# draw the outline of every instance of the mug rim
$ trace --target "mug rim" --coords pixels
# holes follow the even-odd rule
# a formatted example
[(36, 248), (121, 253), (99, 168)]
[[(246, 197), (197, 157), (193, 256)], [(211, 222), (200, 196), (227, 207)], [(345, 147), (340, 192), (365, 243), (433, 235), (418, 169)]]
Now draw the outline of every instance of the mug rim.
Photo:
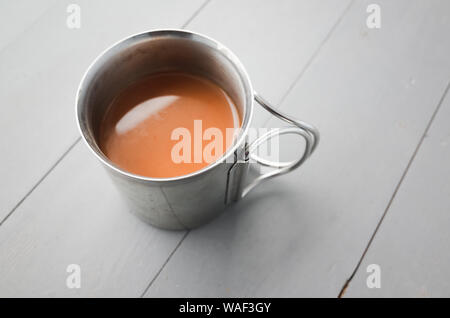
[[(234, 153), (245, 140), (253, 114), (254, 92), (250, 78), (245, 68), (234, 52), (218, 41), (210, 37), (200, 33), (181, 29), (153, 29), (147, 31), (136, 33), (128, 36), (114, 43), (101, 52), (91, 63), (86, 70), (83, 75), (77, 90), (75, 105), (77, 125), (80, 134), (84, 142), (88, 147), (100, 161), (115, 172), (130, 178), (146, 182), (168, 182), (184, 180), (194, 178), (212, 170)], [(218, 51), (232, 63), (244, 84), (245, 100), (243, 119), (240, 129), (240, 134), (232, 146), (217, 160), (200, 169), (187, 174), (174, 177), (162, 178), (158, 178), (148, 177), (132, 173), (119, 167), (106, 156), (101, 150), (98, 151), (87, 141), (88, 133), (82, 126), (80, 115), (83, 106), (80, 101), (85, 89), (89, 83), (88, 76), (93, 72), (96, 65), (111, 52), (115, 49), (119, 49), (122, 46), (128, 46), (141, 38), (151, 37), (159, 35), (166, 35), (186, 38), (199, 41), (204, 44), (209, 46)], [(249, 92), (246, 92), (246, 84), (248, 87)]]

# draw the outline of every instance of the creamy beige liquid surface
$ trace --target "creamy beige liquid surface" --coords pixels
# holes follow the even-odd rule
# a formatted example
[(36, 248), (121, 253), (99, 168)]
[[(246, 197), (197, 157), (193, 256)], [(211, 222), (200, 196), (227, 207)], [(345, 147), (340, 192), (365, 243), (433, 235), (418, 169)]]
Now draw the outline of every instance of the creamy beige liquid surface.
[[(238, 129), (240, 125), (240, 118), (233, 102), (221, 88), (212, 82), (203, 78), (182, 73), (164, 73), (145, 78), (131, 85), (115, 98), (105, 115), (100, 131), (100, 146), (105, 155), (119, 167), (129, 172), (146, 177), (161, 178), (174, 177), (189, 174), (206, 166), (211, 163), (203, 154), (204, 150), (214, 137), (209, 140), (203, 140), (203, 133), (209, 128), (213, 127), (217, 128), (222, 132), (223, 140), (223, 147), (219, 150), (215, 149), (211, 152), (217, 160), (233, 143), (232, 138), (227, 138), (227, 128), (232, 129)], [(191, 137), (190, 150), (191, 154), (189, 162), (182, 162), (178, 163), (173, 160), (173, 147), (180, 142), (181, 137), (173, 141), (172, 132), (178, 128), (186, 128)], [(194, 120), (201, 120), (201, 131), (199, 135), (199, 122), (196, 123), (196, 131), (194, 131)], [(202, 146), (202, 154), (199, 161), (199, 145)], [(185, 152), (175, 152), (185, 155)], [(200, 143), (195, 144), (195, 140)]]

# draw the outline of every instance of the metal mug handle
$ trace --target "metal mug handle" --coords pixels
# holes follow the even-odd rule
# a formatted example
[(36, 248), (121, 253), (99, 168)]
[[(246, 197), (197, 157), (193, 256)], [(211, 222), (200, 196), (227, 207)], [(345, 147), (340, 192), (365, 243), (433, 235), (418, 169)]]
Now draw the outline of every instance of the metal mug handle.
[[(288, 123), (294, 125), (284, 128), (278, 128), (272, 129), (252, 142), (248, 148), (248, 159), (258, 163), (263, 166), (275, 168), (273, 170), (259, 175), (249, 182), (241, 191), (241, 199), (245, 196), (262, 181), (287, 173), (299, 167), (305, 160), (309, 158), (316, 148), (320, 138), (319, 132), (314, 126), (288, 116), (273, 107), (255, 91), (254, 93), (255, 101), (271, 114)], [(269, 140), (276, 136), (284, 135), (287, 134), (296, 134), (302, 136), (306, 143), (305, 149), (301, 157), (290, 162), (275, 162), (261, 158), (254, 153), (257, 148), (264, 142)]]

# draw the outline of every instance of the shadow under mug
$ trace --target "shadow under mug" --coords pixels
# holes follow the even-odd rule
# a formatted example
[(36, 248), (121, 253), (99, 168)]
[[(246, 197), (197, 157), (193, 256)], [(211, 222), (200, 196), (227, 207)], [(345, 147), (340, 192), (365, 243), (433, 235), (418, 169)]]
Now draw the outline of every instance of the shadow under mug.
[[(276, 110), (254, 91), (247, 73), (238, 58), (228, 49), (218, 42), (200, 34), (182, 30), (156, 30), (131, 36), (115, 44), (104, 52), (90, 65), (81, 82), (76, 96), (76, 112), (79, 129), (84, 140), (106, 169), (117, 187), (128, 203), (132, 212), (145, 221), (157, 227), (165, 229), (190, 229), (206, 223), (218, 215), (230, 204), (242, 198), (260, 182), (288, 172), (300, 166), (314, 151), (319, 141), (319, 133), (313, 126), (292, 118)], [(98, 145), (99, 127), (107, 108), (117, 93), (135, 81), (152, 74), (170, 71), (188, 72), (208, 78), (224, 89), (234, 102), (242, 120), (241, 129), (233, 144), (220, 159), (204, 168), (187, 175), (169, 178), (152, 178), (136, 175), (121, 169), (103, 154)], [(305, 149), (299, 158), (291, 162), (274, 162), (258, 157), (255, 150), (263, 143), (276, 136), (285, 134), (297, 134), (305, 139)], [(252, 116), (254, 100), (273, 115), (293, 126), (280, 129), (272, 129), (251, 143), (247, 142), (248, 130)], [(269, 172), (261, 173), (252, 171), (250, 162), (272, 168)]]

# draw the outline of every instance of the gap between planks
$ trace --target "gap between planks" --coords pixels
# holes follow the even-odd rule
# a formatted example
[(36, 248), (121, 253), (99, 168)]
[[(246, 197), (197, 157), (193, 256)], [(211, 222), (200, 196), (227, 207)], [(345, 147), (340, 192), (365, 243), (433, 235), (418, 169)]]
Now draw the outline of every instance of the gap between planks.
[[(329, 31), (298, 74), (279, 100), (278, 105), (281, 105), (294, 88), (315, 59), (318, 55), (325, 44), (331, 37), (335, 30), (341, 22), (353, 4), (355, 0), (351, 0), (350, 2), (340, 15)], [(80, 141), (82, 137), (78, 137), (48, 170), (38, 181), (11, 210), (0, 222), (0, 228), (18, 208), (34, 191), (71, 151)], [(151, 287), (172, 257), (181, 245), (191, 231), (188, 230), (180, 240), (156, 274), (144, 290), (141, 295), (142, 298)], [(212, 0), (206, 0), (194, 13), (181, 27), (183, 29), (187, 27)], [(343, 288), (344, 291), (349, 281), (353, 277), (354, 273)], [(264, 125), (266, 125), (270, 118), (265, 121)], [(448, 85), (446, 92), (447, 92), (449, 87)]]
[(395, 198), (414, 160), (422, 145), (424, 140), (427, 135), (430, 128), (440, 109), (442, 104), (446, 97), (450, 88), (450, 81), (449, 81), (432, 115), (429, 120), (427, 125), (403, 173), (400, 178), (388, 203), (383, 213), (362, 254), (355, 268), (349, 278), (345, 282), (338, 295), (338, 299), (343, 297), (353, 278), (356, 274), (376, 235), (383, 221)]
[[(287, 97), (317, 56), (325, 44), (331, 37), (331, 36), (342, 20), (353, 4), (355, 0), (351, 0), (345, 9), (341, 13), (336, 21), (332, 26), (327, 34), (321, 42), (318, 47), (313, 53), (305, 65), (300, 71), (288, 88), (283, 94), (278, 104), (280, 106)], [(190, 232), (190, 230), (188, 230), (180, 241), (168, 257), (167, 259), (154, 277), (141, 295), (141, 299), (146, 294), (170, 260), (186, 238)], [(263, 126), (270, 120), (270, 116), (265, 122)]]
[[(46, 178), (58, 165), (81, 140), (81, 137), (77, 137), (77, 138), (68, 148), (57, 160), (32, 187), (17, 203), (6, 215), (0, 222), (0, 228), (7, 220), (17, 209), (34, 191)], [(206, 0), (194, 13), (181, 27), (183, 29), (202, 11), (211, 0)], [(38, 19), (32, 24), (34, 25)]]
[[(291, 84), (282, 96), (276, 105), (280, 105), (275, 107), (276, 109), (280, 109), (282, 104), (289, 95), (315, 59), (318, 55), (327, 41), (329, 40), (331, 36), (346, 14), (352, 6), (355, 0), (351, 0), (347, 7), (343, 11), (324, 38), (321, 42), (318, 47), (313, 53), (299, 73)], [(268, 115), (266, 120), (263, 122), (262, 127), (265, 127), (273, 116)]]

